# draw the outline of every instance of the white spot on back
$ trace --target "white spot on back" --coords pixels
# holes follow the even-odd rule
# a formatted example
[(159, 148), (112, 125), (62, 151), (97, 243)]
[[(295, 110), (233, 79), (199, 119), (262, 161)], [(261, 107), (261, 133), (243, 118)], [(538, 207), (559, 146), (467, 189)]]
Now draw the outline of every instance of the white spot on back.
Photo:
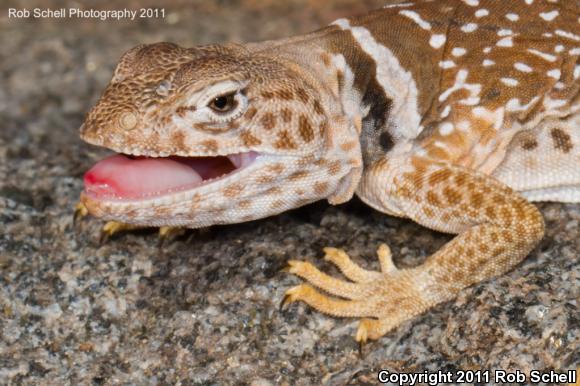
[(464, 3), (470, 6), (474, 7), (479, 6), (479, 1), (477, 0), (463, 0)]
[(547, 75), (550, 77), (555, 78), (553, 79), (559, 80), (561, 76), (561, 71), (558, 69), (555, 69), (547, 71)]
[(552, 10), (554, 11), (547, 12), (543, 12), (538, 15), (544, 20), (547, 21), (551, 21), (555, 19), (559, 14), (560, 13), (556, 10)]
[(465, 83), (468, 75), (468, 71), (464, 69), (460, 69), (456, 75), (455, 84), (440, 95), (438, 99), (441, 102), (445, 100), (454, 92), (461, 89), (467, 89), (470, 93), (470, 97), (477, 97), (481, 90), (481, 84), (473, 84)]
[(489, 15), (489, 11), (486, 9), (478, 9), (475, 13), (475, 17), (478, 18), (484, 17)]
[(574, 48), (569, 51), (569, 55), (576, 56), (580, 55), (580, 47), (575, 47), (577, 48)]
[(513, 41), (511, 35), (510, 37), (506, 37), (498, 41), (496, 44), (499, 47), (513, 47)]
[(419, 25), (419, 27), (425, 30), (431, 30), (431, 24), (423, 20), (418, 13), (415, 12), (410, 10), (402, 10), (398, 13), (412, 20)]
[(437, 49), (441, 48), (444, 44), (446, 40), (446, 39), (445, 35), (441, 34), (435, 34), (431, 36), (429, 43), (433, 48)]
[(488, 67), (486, 66), (491, 66), (497, 64), (492, 60), (488, 59), (484, 59), (482, 63), (482, 65)]
[(478, 97), (473, 97), (473, 96), (468, 98), (460, 100), (459, 103), (463, 105), (474, 106), (474, 105), (478, 105), (480, 102), (480, 98)]
[(565, 47), (562, 45), (556, 45), (554, 49), (555, 52), (557, 53), (561, 53), (563, 51)]
[(478, 27), (478, 25), (474, 23), (469, 23), (462, 26), (461, 29), (463, 32), (468, 33), (474, 32)]
[(439, 132), (442, 136), (446, 136), (450, 134), (454, 131), (454, 126), (453, 124), (449, 122), (444, 122), (439, 128)]
[(520, 100), (517, 98), (513, 98), (509, 100), (506, 104), (506, 111), (516, 112), (519, 111), (525, 111), (527, 110), (540, 99), (537, 96), (533, 98), (532, 98), (529, 103), (525, 105), (521, 105)]
[(491, 52), (492, 48), (493, 47), (485, 47), (483, 50), (484, 54), (485, 52), (486, 54)]
[(506, 18), (511, 21), (514, 22), (519, 20), (519, 15), (514, 13), (509, 13), (505, 15)]
[(407, 7), (412, 6), (415, 4), (413, 3), (407, 2), (409, 3), (392, 4), (390, 5), (386, 5), (382, 8), (390, 8)]
[(553, 55), (545, 53), (535, 49), (527, 49), (527, 51), (547, 61), (551, 62), (555, 62), (557, 59), (557, 57)]
[(498, 36), (509, 36), (513, 35), (513, 31), (510, 29), (500, 29), (497, 33)]
[(529, 5), (533, 4), (534, 0), (525, 0), (526, 4)]
[(453, 56), (458, 57), (462, 56), (466, 53), (466, 49), (461, 47), (454, 47), (451, 52)]
[(449, 69), (454, 67), (457, 65), (451, 60), (446, 60), (444, 61), (440, 61), (439, 64), (440, 68), (445, 69)]
[(574, 69), (573, 74), (574, 79), (576, 79), (580, 78), (580, 65), (576, 65)]
[(559, 36), (569, 39), (577, 41), (580, 41), (580, 36), (570, 32), (558, 29), (554, 33)]
[(514, 87), (518, 85), (520, 83), (515, 79), (513, 78), (503, 77), (499, 79), (501, 80), (500, 81), (507, 86), (512, 87)]
[(543, 103), (544, 107), (549, 110), (552, 109), (556, 109), (565, 106), (567, 102), (566, 100), (558, 99), (552, 99), (548, 97), (545, 97)]
[(451, 109), (450, 105), (446, 105), (442, 112), (441, 111), (440, 117), (442, 118), (446, 118), (449, 114), (451, 110)]
[(472, 109), (472, 114), (476, 117), (481, 118), (493, 124), (493, 127), (497, 130), (502, 126), (504, 118), (505, 110), (503, 107), (501, 107), (493, 111), (481, 106), (477, 106)]
[(519, 71), (522, 72), (529, 73), (533, 71), (533, 69), (528, 65), (524, 63), (520, 62), (516, 62), (515, 64), (514, 62), (514, 68)]

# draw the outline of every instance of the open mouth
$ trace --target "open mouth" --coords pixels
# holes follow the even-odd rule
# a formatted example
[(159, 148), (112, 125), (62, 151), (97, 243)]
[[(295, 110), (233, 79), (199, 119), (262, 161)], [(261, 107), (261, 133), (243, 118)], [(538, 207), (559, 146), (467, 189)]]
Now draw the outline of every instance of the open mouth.
[(254, 162), (259, 153), (251, 151), (249, 152), (225, 156), (205, 157), (185, 157), (173, 156), (161, 158), (136, 157), (119, 154), (111, 156), (99, 162), (85, 174), (84, 179), (85, 193), (96, 199), (105, 200), (135, 200), (153, 198), (191, 189), (225, 178), (243, 169)]

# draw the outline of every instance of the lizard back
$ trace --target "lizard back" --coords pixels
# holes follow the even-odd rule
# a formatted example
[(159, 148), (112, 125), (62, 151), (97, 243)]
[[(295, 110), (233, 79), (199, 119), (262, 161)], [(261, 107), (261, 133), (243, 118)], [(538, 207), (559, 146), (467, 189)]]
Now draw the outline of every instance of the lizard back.
[[(580, 25), (580, 2), (521, 0), (508, 2), (493, 0), (445, 1), (420, 1), (388, 4), (385, 8), (357, 18), (339, 19), (324, 30), (330, 57), (323, 60), (343, 63), (340, 75), (342, 92), (359, 101), (364, 111), (360, 135), (365, 165), (369, 164), (386, 154), (410, 151), (495, 175), (533, 200), (580, 201), (580, 189), (558, 189), (561, 185), (579, 186), (580, 180), (580, 125), (578, 116), (580, 93), (580, 37), (577, 33)], [(543, 178), (547, 169), (552, 171), (550, 179)]]

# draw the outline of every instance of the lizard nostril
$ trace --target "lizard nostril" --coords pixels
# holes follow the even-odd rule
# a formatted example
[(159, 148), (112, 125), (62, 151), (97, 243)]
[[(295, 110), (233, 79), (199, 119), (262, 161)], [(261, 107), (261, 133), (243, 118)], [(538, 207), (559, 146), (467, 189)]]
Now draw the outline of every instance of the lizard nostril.
[(137, 124), (137, 120), (136, 115), (130, 112), (127, 112), (122, 114), (119, 120), (120, 125), (122, 129), (129, 130), (131, 130), (135, 128)]

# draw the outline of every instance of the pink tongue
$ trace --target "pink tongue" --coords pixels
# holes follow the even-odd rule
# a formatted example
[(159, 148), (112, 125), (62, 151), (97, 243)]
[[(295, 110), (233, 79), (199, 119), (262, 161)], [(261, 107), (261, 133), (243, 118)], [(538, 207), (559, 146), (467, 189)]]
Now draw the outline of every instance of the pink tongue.
[(161, 195), (169, 192), (194, 186), (202, 182), (202, 178), (192, 167), (168, 158), (149, 158), (131, 159), (122, 155), (114, 155), (99, 162), (88, 171), (84, 177), (85, 191), (89, 194), (101, 198), (134, 199)]

